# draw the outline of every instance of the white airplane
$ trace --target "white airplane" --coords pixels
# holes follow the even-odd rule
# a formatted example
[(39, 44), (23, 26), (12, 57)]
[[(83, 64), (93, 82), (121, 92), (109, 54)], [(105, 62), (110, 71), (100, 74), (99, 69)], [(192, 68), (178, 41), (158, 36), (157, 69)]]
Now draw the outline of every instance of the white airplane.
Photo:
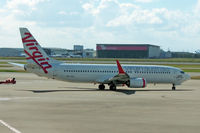
[(26, 65), (14, 63), (10, 64), (17, 65), (23, 67), (26, 71), (34, 73), (37, 75), (45, 77), (63, 81), (76, 82), (80, 82), (95, 83), (99, 84), (99, 89), (104, 91), (105, 87), (105, 83), (109, 85), (110, 90), (116, 90), (116, 86), (120, 86), (125, 85), (131, 88), (145, 88), (147, 85), (147, 83), (152, 83), (157, 84), (161, 83), (168, 84), (172, 84), (172, 90), (176, 89), (175, 85), (179, 85), (183, 82), (190, 79), (190, 76), (178, 68), (166, 66), (150, 65), (123, 65), (121, 66), (118, 60), (116, 61), (117, 65), (99, 64), (69, 64), (58, 61), (51, 58), (46, 54), (39, 44), (32, 35), (27, 28), (20, 28), (20, 31), (24, 48), (24, 51), (26, 55), (27, 63)]

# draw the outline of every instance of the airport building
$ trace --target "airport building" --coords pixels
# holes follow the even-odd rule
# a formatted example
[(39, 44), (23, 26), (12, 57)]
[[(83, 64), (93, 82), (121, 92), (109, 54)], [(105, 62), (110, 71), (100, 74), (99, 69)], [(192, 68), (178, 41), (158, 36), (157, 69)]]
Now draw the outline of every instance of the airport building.
[(97, 57), (100, 58), (159, 58), (160, 56), (160, 46), (153, 45), (147, 44), (97, 44), (96, 47)]
[(84, 50), (84, 46), (82, 45), (74, 45), (74, 51), (83, 51)]
[(24, 49), (22, 48), (0, 48), (0, 57), (21, 57), (25, 56), (24, 51)]

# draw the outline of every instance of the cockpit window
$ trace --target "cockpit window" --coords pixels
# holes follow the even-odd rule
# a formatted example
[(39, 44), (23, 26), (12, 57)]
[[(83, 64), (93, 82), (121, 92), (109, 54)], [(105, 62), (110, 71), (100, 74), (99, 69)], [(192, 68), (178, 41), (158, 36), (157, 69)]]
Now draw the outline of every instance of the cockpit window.
[(185, 72), (184, 71), (180, 71), (180, 73), (184, 74)]

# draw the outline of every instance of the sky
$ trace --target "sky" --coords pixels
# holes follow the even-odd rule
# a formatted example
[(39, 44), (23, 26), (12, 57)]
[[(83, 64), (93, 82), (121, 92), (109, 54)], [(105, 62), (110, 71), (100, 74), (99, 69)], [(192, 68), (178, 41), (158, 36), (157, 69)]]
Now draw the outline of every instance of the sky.
[(149, 44), (158, 45), (165, 50), (191, 52), (193, 52), (200, 48), (200, 0), (0, 0), (0, 47), (13, 47), (15, 48), (22, 47), (21, 38), (19, 32), (19, 27), (27, 27), (43, 47), (65, 48), (72, 49), (74, 45), (84, 45), (84, 48), (91, 48), (96, 49), (96, 44), (102, 43), (123, 44)]

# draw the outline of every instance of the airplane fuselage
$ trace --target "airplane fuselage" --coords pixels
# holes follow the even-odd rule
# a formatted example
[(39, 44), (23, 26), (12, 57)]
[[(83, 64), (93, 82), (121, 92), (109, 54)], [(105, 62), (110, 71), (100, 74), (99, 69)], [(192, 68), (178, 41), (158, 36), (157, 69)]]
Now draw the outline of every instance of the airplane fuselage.
[[(118, 69), (116, 65), (100, 64), (70, 64), (62, 63), (60, 64), (52, 64), (54, 69), (49, 69), (48, 74), (42, 74), (42, 70), (38, 67), (33, 69), (33, 67), (29, 68), (26, 68), (28, 71), (36, 73), (38, 75), (63, 81), (78, 82), (100, 83), (104, 80), (104, 79), (114, 77), (117, 73), (118, 75)], [(142, 78), (146, 79), (147, 83), (169, 83), (177, 85), (179, 85), (186, 80), (190, 78), (188, 74), (185, 73), (180, 69), (173, 67), (164, 66), (150, 65), (122, 65), (122, 66), (124, 70), (130, 77), (131, 78)]]
[[(28, 30), (27, 28), (20, 28), (20, 32), (24, 49), (26, 56), (27, 61), (27, 65), (24, 65), (25, 70), (36, 74), (42, 76), (49, 78), (65, 81), (76, 82), (81, 82), (98, 83), (100, 91), (105, 89), (105, 84), (109, 85), (110, 90), (116, 90), (116, 86), (121, 85), (126, 85), (130, 88), (145, 88), (147, 85), (147, 83), (168, 83), (173, 84), (172, 90), (175, 90), (175, 85), (179, 85), (186, 80), (190, 79), (190, 76), (182, 71), (183, 70), (173, 67), (164, 66), (136, 65), (123, 65), (122, 67), (118, 60), (116, 60), (116, 65), (100, 64), (67, 64), (53, 59), (49, 57), (36, 40)], [(21, 66), (21, 63), (16, 65)], [(11, 63), (15, 65), (17, 63)]]

